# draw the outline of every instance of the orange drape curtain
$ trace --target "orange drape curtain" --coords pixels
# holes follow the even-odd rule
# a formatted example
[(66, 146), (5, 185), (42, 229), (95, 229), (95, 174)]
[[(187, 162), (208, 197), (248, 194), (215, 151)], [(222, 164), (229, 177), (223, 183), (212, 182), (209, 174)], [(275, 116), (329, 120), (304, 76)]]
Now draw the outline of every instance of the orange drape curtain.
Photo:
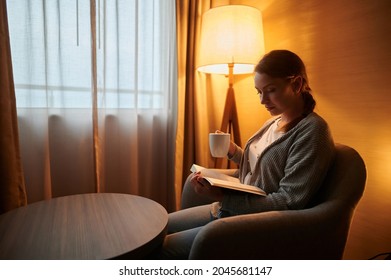
[(177, 27), (177, 47), (178, 69), (178, 108), (175, 169), (175, 183), (177, 207), (179, 209), (180, 197), (183, 184), (189, 174), (191, 165), (195, 163), (207, 165), (209, 158), (207, 147), (207, 135), (209, 131), (209, 124), (207, 110), (205, 76), (196, 72), (197, 51), (201, 27), (201, 17), (203, 13), (211, 7), (211, 0), (191, 0), (187, 1), (177, 0), (176, 3)]
[(177, 50), (178, 70), (178, 108), (176, 146), (175, 161), (175, 184), (177, 208), (179, 210), (181, 191), (184, 177), (183, 170), (194, 160), (194, 127), (193, 123), (194, 107), (192, 106), (194, 97), (193, 85), (194, 81), (194, 77), (191, 70), (194, 66), (194, 60), (190, 54), (194, 52), (195, 36), (195, 12), (198, 1), (186, 1), (176, 0)]
[(0, 1), (0, 214), (21, 206), (26, 205), (27, 201), (21, 162), (19, 145), (15, 95), (13, 77), (10, 46), (7, 17), (6, 0)]

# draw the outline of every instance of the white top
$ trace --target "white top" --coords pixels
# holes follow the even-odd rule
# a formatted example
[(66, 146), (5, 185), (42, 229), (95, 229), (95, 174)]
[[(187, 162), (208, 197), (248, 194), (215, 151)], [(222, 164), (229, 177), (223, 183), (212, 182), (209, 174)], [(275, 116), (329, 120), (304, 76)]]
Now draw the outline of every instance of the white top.
[(278, 124), (281, 119), (282, 118), (277, 118), (270, 126), (266, 132), (260, 137), (258, 141), (253, 141), (250, 145), (248, 159), (249, 157), (250, 170), (251, 170), (246, 176), (244, 182), (244, 184), (249, 184), (250, 180), (256, 164), (260, 156), (265, 149), (272, 143), (279, 138), (284, 134), (284, 132), (278, 131)]

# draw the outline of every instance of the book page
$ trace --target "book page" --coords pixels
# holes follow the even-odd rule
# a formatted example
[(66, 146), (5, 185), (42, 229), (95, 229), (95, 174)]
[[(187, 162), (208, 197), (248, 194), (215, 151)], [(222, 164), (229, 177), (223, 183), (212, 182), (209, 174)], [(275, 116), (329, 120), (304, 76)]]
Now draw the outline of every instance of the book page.
[(238, 178), (226, 175), (213, 170), (208, 169), (199, 165), (193, 164), (190, 170), (193, 172), (200, 172), (204, 179), (209, 182), (209, 184), (213, 186), (226, 188), (234, 190), (246, 192), (264, 196), (267, 194), (263, 190), (257, 187), (249, 185), (241, 184)]
[(266, 194), (264, 191), (257, 187), (249, 185), (247, 185), (235, 182), (222, 180), (214, 178), (206, 177), (203, 178), (206, 180), (213, 186), (226, 188), (234, 190), (246, 192), (259, 195), (266, 196)]
[(205, 177), (208, 177), (223, 180), (233, 182), (240, 183), (239, 179), (235, 177), (224, 174), (214, 170), (208, 169), (204, 167), (194, 164), (193, 164), (190, 170), (193, 172), (201, 172), (201, 175)]

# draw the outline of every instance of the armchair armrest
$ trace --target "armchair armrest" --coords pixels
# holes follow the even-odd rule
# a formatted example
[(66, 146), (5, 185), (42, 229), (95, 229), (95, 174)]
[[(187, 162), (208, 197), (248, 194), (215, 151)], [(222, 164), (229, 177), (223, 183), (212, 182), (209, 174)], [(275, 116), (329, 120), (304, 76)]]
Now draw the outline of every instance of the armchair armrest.
[[(192, 246), (189, 258), (194, 259), (338, 259), (342, 258), (349, 227), (348, 219), (342, 216), (350, 216), (349, 212), (340, 207), (331, 206), (325, 203), (310, 209), (299, 210), (275, 211), (243, 215), (216, 220), (205, 226), (197, 235)], [(334, 219), (338, 215), (341, 219)]]

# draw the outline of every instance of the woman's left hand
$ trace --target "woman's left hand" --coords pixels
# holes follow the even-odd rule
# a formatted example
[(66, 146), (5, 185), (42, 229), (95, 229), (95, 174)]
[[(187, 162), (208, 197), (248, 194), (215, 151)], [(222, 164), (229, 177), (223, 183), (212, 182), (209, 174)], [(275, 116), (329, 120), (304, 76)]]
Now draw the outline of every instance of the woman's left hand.
[(223, 198), (223, 192), (221, 188), (212, 186), (204, 179), (200, 173), (201, 172), (196, 172), (198, 173), (194, 173), (194, 174), (190, 181), (196, 193), (197, 193), (204, 196), (208, 196), (208, 197), (216, 200), (217, 201), (221, 201)]

